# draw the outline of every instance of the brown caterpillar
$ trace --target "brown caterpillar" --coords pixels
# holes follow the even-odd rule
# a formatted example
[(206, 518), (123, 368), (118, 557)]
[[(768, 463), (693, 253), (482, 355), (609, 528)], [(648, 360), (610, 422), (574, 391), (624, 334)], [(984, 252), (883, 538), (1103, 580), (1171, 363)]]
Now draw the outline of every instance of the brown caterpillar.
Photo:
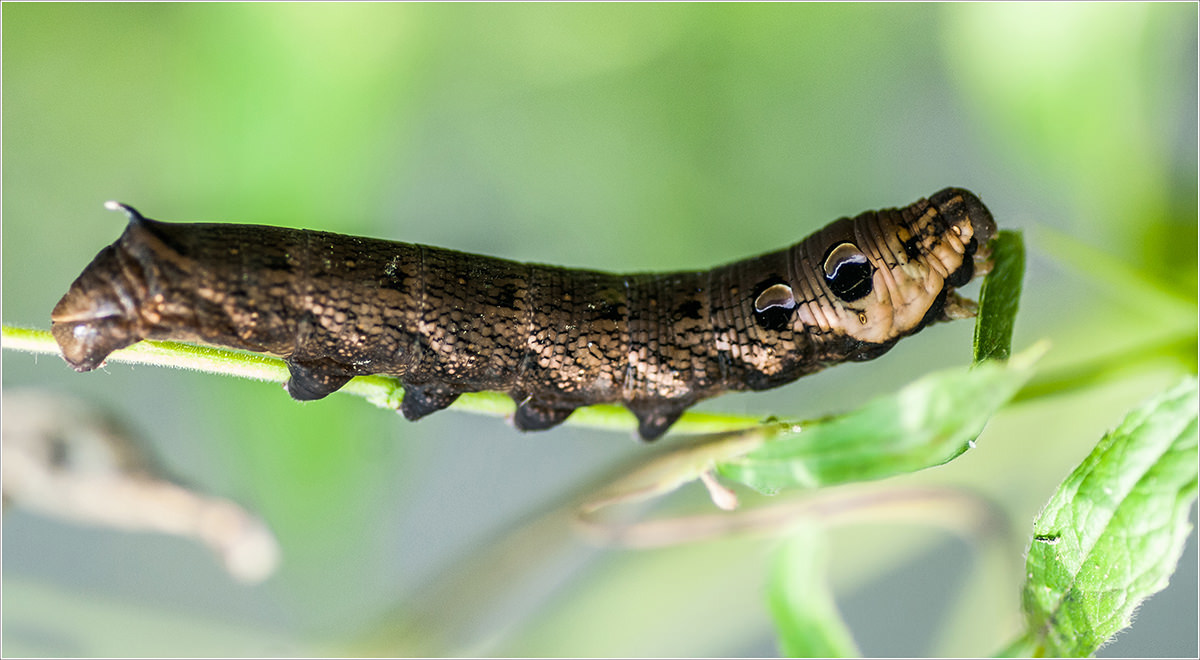
[(144, 339), (192, 341), (272, 354), (284, 359), (291, 372), (286, 391), (297, 400), (322, 399), (359, 374), (385, 374), (399, 378), (405, 390), (401, 411), (410, 421), (449, 406), (463, 391), (507, 391), (518, 405), (511, 421), (521, 430), (547, 429), (564, 421), (576, 407), (604, 402), (622, 402), (638, 419), (641, 438), (655, 440), (693, 403), (731, 390), (765, 390), (846, 360), (870, 360), (929, 323), (969, 315), (969, 303), (952, 292), (973, 278), (996, 228), (990, 213), (974, 194), (950, 187), (909, 206), (841, 218), (794, 246), (705, 271), (622, 275), (522, 263), (417, 245), (311, 231), (252, 225), (164, 223), (144, 218), (133, 208), (111, 202), (131, 219), (121, 238), (98, 254), (52, 311), (52, 331), (68, 363), (79, 372), (97, 368), (112, 351)]

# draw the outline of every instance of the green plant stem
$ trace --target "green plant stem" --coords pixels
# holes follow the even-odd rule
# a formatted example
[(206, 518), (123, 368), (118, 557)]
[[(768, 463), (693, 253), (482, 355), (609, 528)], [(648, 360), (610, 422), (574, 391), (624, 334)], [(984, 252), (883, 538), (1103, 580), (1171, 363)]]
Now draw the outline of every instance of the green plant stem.
[[(111, 363), (138, 364), (189, 369), (210, 373), (278, 383), (285, 383), (290, 376), (286, 364), (280, 359), (255, 353), (181, 343), (146, 340), (111, 353), (106, 360)], [(357, 376), (339, 391), (361, 397), (381, 408), (397, 410), (403, 397), (403, 388), (398, 380), (387, 376)], [(761, 418), (739, 415), (687, 412), (672, 428), (678, 433), (716, 433), (755, 427), (761, 423)], [(614, 405), (596, 405), (577, 410), (566, 422), (574, 426), (618, 430), (630, 430), (636, 427), (635, 417), (622, 407)], [(49, 331), (6, 325), (2, 327), (2, 343), (5, 350), (58, 355), (60, 350)], [(496, 392), (465, 393), (451, 406), (456, 410), (494, 416), (505, 416), (513, 413), (514, 405), (508, 394)]]

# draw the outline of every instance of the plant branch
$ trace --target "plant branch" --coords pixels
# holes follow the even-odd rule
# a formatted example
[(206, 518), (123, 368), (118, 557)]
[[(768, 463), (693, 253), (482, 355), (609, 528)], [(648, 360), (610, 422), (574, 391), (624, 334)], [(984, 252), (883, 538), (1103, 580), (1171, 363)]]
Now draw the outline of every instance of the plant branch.
[[(287, 366), (281, 359), (254, 353), (182, 343), (145, 340), (126, 348), (115, 351), (107, 357), (107, 362), (190, 369), (203, 372), (284, 384), (289, 377)], [(372, 375), (356, 377), (338, 391), (361, 397), (381, 408), (397, 410), (403, 397), (403, 388), (398, 380), (389, 376)], [(672, 427), (675, 431), (685, 433), (715, 433), (755, 427), (762, 422), (760, 418), (750, 416), (693, 412), (688, 412)], [(622, 407), (614, 405), (596, 405), (578, 409), (566, 422), (574, 426), (629, 431), (637, 426), (634, 416)], [(49, 331), (5, 325), (2, 334), (4, 349), (35, 353), (59, 355), (59, 348)], [(452, 406), (456, 410), (501, 417), (512, 414), (515, 405), (507, 394), (495, 392), (464, 393)]]

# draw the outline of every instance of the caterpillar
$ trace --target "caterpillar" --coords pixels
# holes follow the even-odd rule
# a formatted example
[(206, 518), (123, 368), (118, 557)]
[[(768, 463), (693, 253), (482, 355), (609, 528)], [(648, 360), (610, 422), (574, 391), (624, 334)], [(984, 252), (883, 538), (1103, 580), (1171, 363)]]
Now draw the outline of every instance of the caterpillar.
[(706, 270), (625, 275), (523, 263), (425, 246), (321, 232), (242, 224), (168, 223), (147, 219), (130, 206), (109, 202), (130, 219), (122, 235), (94, 258), (51, 312), (52, 332), (68, 365), (81, 372), (97, 368), (112, 351), (146, 339), (198, 342), (282, 357), (291, 375), (284, 388), (297, 401), (326, 397), (357, 375), (386, 374), (403, 383), (402, 415), (412, 421), (449, 406), (461, 393), (488, 390), (507, 392), (517, 405), (511, 421), (521, 431), (556, 427), (578, 407), (607, 401), (621, 403), (636, 416), (643, 440), (659, 438), (693, 403), (728, 391), (769, 389), (840, 362), (871, 360), (930, 323), (969, 316), (972, 303), (954, 293), (983, 269), (996, 226), (988, 209), (968, 190), (948, 188), (903, 208), (872, 211), (835, 221), (792, 247)]

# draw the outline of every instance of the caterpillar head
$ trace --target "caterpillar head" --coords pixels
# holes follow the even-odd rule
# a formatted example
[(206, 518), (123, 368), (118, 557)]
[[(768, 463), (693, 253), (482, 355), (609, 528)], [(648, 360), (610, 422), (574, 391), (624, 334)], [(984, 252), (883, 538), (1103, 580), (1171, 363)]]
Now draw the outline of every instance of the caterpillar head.
[(907, 207), (867, 213), (837, 221), (800, 245), (800, 261), (808, 266), (800, 270), (807, 302), (798, 306), (797, 321), (850, 337), (864, 344), (862, 359), (873, 357), (900, 338), (920, 330), (926, 324), (950, 318), (958, 311), (957, 305), (946, 306), (955, 288), (968, 284), (977, 272), (977, 261), (984, 262), (989, 252), (986, 247), (997, 230), (992, 216), (976, 196), (964, 189), (948, 188)]

